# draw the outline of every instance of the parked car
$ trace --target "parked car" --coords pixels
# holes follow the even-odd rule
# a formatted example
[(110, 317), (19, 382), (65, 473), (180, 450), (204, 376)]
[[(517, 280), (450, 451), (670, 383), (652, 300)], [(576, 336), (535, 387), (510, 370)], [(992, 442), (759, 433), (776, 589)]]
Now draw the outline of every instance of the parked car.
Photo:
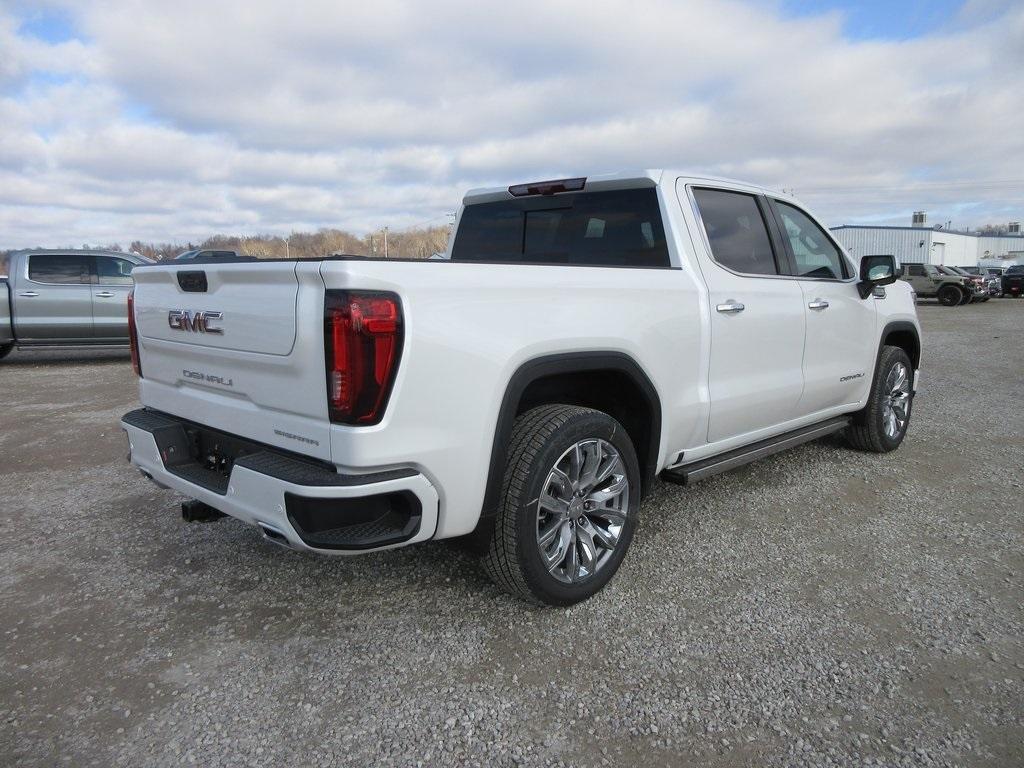
[(140, 255), (100, 250), (28, 250), (12, 253), (9, 258), (9, 276), (0, 278), (0, 359), (8, 355), (15, 346), (21, 349), (61, 346), (127, 346), (129, 341), (127, 299), (132, 286), (132, 272), (136, 266), (154, 263)]
[[(1002, 286), (1002, 277), (1006, 268), (1000, 267), (984, 267), (984, 271), (990, 281), (990, 292), (994, 297), (1004, 297)], [(994, 282), (994, 289), (991, 286)], [(996, 292), (992, 293), (993, 290)]]
[(901, 271), (901, 278), (909, 283), (919, 298), (937, 298), (939, 302), (945, 306), (954, 306), (969, 303), (974, 295), (974, 288), (964, 276), (942, 270), (937, 265), (923, 264), (905, 264)]
[(299, 550), (348, 554), (466, 535), (479, 546), (485, 569), (505, 590), (534, 602), (567, 606), (591, 596), (613, 578), (636, 531), (639, 506), (657, 476), (684, 485), (838, 430), (858, 449), (883, 453), (897, 449), (908, 430), (920, 359), (920, 331), (910, 287), (897, 279), (892, 255), (865, 256), (856, 265), (824, 226), (795, 199), (751, 185), (658, 170), (473, 190), (465, 196), (446, 260), (339, 258), (191, 267), (163, 264), (136, 271), (133, 353), (143, 408), (124, 415), (132, 462), (148, 477), (218, 511), (259, 526), (268, 540)]
[(960, 268), (974, 274), (980, 274), (985, 283), (989, 296), (997, 297), (1002, 296), (1002, 270), (997, 267), (991, 266), (965, 266)]
[(1001, 278), (1002, 288), (1003, 294), (1014, 298), (1019, 298), (1024, 292), (1024, 265), (1015, 265), (1006, 269)]
[(988, 301), (991, 297), (988, 281), (984, 277), (979, 274), (973, 274), (960, 267), (942, 267), (948, 271), (963, 276), (968, 280), (973, 292), (972, 301), (979, 302)]
[(251, 261), (256, 260), (255, 257), (245, 254), (241, 250), (233, 248), (218, 248), (214, 249), (193, 249), (182, 252), (174, 257), (174, 261), (192, 261), (199, 262), (222, 261)]

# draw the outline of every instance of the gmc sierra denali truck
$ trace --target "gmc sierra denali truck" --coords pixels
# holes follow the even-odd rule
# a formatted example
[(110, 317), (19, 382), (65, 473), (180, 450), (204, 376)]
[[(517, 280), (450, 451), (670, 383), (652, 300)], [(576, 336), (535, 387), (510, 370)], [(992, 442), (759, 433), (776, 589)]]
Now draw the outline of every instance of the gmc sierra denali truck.
[(611, 579), (630, 547), (642, 498), (658, 477), (684, 484), (841, 429), (855, 448), (883, 453), (899, 447), (908, 427), (922, 348), (911, 287), (897, 281), (893, 256), (865, 256), (858, 266), (797, 200), (756, 186), (665, 171), (644, 171), (471, 191), (465, 196), (445, 260), (372, 260), (358, 257), (144, 267), (136, 270), (132, 317), (133, 353), (143, 408), (124, 415), (132, 462), (153, 480), (217, 510), (258, 526), (270, 540), (298, 550), (343, 554), (461, 536), (479, 545), (485, 569), (504, 589), (531, 601), (566, 606), (591, 596)]
[(132, 271), (137, 265), (153, 263), (139, 255), (99, 250), (35, 250), (14, 252), (9, 258), (9, 277), (0, 277), (0, 358), (5, 357), (16, 345), (20, 349), (66, 346), (129, 346), (127, 297), (132, 285)]

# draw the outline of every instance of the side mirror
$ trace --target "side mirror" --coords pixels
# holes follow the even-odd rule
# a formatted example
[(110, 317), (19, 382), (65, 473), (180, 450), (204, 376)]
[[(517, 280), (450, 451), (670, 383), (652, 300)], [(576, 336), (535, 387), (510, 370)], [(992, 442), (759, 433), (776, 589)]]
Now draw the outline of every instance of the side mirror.
[(891, 255), (867, 255), (861, 258), (860, 273), (860, 281), (857, 286), (862, 299), (867, 298), (876, 287), (892, 284), (897, 280), (897, 269), (895, 257)]

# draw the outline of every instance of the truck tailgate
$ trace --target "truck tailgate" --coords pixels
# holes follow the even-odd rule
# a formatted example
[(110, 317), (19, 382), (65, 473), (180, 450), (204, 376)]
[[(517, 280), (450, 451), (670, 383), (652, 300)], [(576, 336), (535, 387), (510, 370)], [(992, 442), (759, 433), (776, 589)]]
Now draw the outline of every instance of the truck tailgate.
[(134, 301), (142, 371), (141, 388), (145, 405), (237, 435), (329, 461), (330, 439), (323, 360), (323, 314), (324, 289), (317, 262), (246, 262), (137, 268)]

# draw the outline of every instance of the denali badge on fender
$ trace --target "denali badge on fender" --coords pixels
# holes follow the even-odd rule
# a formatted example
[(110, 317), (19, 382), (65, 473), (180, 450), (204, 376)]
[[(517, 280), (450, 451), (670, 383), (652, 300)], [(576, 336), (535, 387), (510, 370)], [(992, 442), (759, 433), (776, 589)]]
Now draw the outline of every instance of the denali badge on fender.
[(210, 321), (217, 321), (223, 319), (223, 313), (219, 311), (203, 311), (191, 312), (187, 310), (170, 310), (168, 314), (168, 324), (171, 329), (213, 334), (223, 334), (223, 329), (212, 325)]

